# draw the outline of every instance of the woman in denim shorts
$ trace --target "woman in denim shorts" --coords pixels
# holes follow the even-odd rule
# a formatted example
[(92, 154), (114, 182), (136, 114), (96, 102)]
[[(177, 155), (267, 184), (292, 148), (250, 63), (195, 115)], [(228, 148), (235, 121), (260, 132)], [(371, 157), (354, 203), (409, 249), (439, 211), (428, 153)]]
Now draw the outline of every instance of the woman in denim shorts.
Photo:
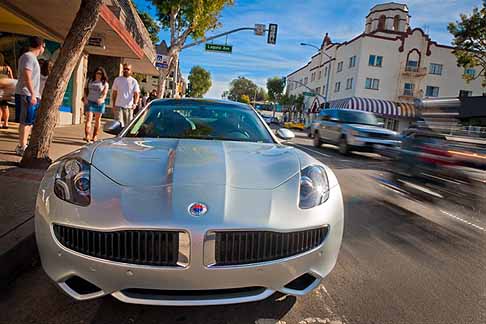
[[(88, 142), (97, 141), (100, 128), (102, 114), (105, 112), (105, 101), (109, 87), (106, 71), (101, 67), (96, 68), (92, 77), (88, 83), (85, 92), (85, 97), (82, 98), (85, 106), (86, 119), (84, 140)], [(92, 137), (91, 135), (91, 125), (94, 117), (94, 129)]]

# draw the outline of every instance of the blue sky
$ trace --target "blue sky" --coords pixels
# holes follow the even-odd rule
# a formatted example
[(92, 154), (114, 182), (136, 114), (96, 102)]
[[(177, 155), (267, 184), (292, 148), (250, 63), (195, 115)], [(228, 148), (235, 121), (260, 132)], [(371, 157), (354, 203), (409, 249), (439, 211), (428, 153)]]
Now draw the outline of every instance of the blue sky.
[[(371, 7), (381, 2), (365, 0), (342, 0), (338, 1), (320, 0), (295, 0), (291, 1), (275, 0), (235, 0), (235, 4), (224, 9), (221, 15), (222, 27), (207, 36), (240, 27), (253, 27), (255, 23), (278, 23), (277, 45), (266, 45), (266, 37), (254, 35), (250, 30), (228, 36), (227, 44), (233, 45), (233, 54), (204, 52), (204, 44), (184, 50), (181, 55), (181, 70), (186, 78), (192, 66), (200, 65), (211, 72), (213, 85), (206, 97), (220, 98), (223, 91), (228, 89), (230, 81), (239, 76), (244, 76), (254, 81), (260, 86), (265, 87), (266, 79), (275, 76), (283, 76), (307, 63), (309, 59), (315, 52), (313, 48), (299, 46), (300, 42), (306, 42), (320, 46), (324, 35), (327, 31), (333, 41), (347, 41), (364, 31), (364, 20)], [(470, 13), (474, 6), (481, 6), (481, 0), (411, 0), (402, 2), (408, 5), (411, 18), (411, 27), (420, 27), (429, 32), (432, 39), (443, 44), (450, 44), (451, 38), (447, 30), (447, 24), (458, 19), (460, 13)], [(134, 0), (138, 7), (156, 16), (154, 9), (149, 6), (150, 1), (142, 0)], [(161, 31), (160, 38), (168, 42), (170, 34), (166, 31)], [(222, 38), (213, 42), (225, 44), (226, 39)]]

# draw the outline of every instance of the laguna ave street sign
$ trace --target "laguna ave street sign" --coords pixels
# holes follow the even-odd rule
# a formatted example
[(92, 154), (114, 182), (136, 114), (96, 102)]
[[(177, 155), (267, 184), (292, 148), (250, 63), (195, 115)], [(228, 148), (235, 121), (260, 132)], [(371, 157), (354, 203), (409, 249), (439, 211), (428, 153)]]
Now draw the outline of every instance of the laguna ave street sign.
[(158, 54), (157, 53), (156, 60), (155, 64), (156, 68), (163, 69), (167, 69), (169, 64), (169, 56)]
[(213, 44), (206, 43), (205, 46), (205, 50), (208, 51), (218, 52), (227, 53), (232, 53), (232, 47), (231, 45)]

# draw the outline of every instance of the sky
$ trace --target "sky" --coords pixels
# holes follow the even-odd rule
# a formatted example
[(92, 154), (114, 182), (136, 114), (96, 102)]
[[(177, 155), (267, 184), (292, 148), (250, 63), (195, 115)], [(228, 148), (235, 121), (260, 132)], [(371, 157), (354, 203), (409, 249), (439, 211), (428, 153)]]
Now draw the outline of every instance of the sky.
[[(216, 44), (226, 44), (234, 46), (232, 54), (205, 52), (204, 44), (183, 50), (180, 56), (181, 70), (186, 80), (192, 66), (200, 65), (211, 73), (212, 87), (205, 96), (209, 98), (220, 98), (223, 91), (228, 89), (230, 81), (240, 76), (251, 79), (260, 86), (266, 88), (266, 79), (275, 76), (284, 76), (306, 64), (312, 55), (316, 53), (315, 49), (298, 45), (302, 42), (313, 44), (319, 47), (326, 32), (330, 35), (333, 42), (347, 41), (364, 31), (365, 17), (374, 5), (389, 1), (349, 0), (332, 1), (320, 0), (235, 0), (234, 5), (226, 7), (221, 13), (221, 27), (214, 31), (208, 32), (207, 37), (240, 27), (253, 27), (257, 23), (262, 24), (277, 23), (278, 27), (277, 42), (275, 46), (266, 43), (266, 36), (257, 36), (251, 31), (243, 31), (212, 41)], [(408, 4), (412, 28), (420, 27), (426, 31), (434, 41), (449, 45), (452, 39), (447, 30), (448, 23), (458, 20), (460, 13), (470, 13), (474, 7), (480, 7), (482, 0), (411, 0), (402, 2)], [(155, 17), (155, 11), (148, 0), (134, 0), (138, 8), (149, 13)], [(160, 31), (160, 39), (169, 43), (170, 35), (168, 31)], [(190, 38), (187, 43), (192, 42)]]

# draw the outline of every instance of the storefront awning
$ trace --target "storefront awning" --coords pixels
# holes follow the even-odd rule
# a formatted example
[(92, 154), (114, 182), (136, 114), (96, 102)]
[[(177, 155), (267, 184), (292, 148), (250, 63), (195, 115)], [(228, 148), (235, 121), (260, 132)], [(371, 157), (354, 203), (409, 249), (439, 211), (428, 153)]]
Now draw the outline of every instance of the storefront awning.
[(330, 108), (352, 109), (370, 112), (383, 116), (396, 117), (404, 117), (411, 118), (415, 116), (415, 109), (413, 104), (403, 103), (396, 103), (392, 101), (360, 97), (352, 97), (333, 101), (330, 102)]

